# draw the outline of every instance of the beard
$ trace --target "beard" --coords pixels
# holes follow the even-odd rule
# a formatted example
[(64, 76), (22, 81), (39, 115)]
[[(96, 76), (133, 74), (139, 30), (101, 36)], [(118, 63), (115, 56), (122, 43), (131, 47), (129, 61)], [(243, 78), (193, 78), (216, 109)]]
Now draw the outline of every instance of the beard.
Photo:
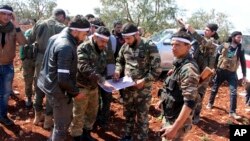
[(137, 39), (135, 38), (134, 42), (131, 44), (129, 44), (129, 47), (133, 48), (136, 47), (137, 43)]
[(233, 43), (237, 44), (237, 45), (241, 44), (241, 41), (236, 41), (238, 40), (233, 39)]

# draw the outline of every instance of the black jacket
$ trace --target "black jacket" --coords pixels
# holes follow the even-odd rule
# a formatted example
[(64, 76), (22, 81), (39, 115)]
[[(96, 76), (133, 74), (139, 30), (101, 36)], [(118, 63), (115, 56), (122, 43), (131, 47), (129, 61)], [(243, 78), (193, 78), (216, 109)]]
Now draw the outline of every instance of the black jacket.
[(65, 28), (62, 32), (56, 35), (52, 36), (49, 40), (43, 60), (40, 73), (37, 84), (39, 88), (47, 94), (52, 95), (56, 97), (60, 97), (64, 95), (68, 95), (73, 97), (77, 95), (79, 92), (78, 88), (76, 87), (76, 83), (77, 61), (77, 56), (76, 52), (77, 46), (77, 42), (73, 36), (69, 33), (69, 29)]

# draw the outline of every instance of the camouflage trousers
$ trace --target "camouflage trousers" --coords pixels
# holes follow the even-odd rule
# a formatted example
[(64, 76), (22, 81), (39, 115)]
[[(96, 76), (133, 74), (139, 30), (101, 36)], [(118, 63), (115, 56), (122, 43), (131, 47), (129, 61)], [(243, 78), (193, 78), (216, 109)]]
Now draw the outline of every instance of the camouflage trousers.
[[(191, 130), (192, 126), (192, 115), (190, 115), (184, 123), (185, 124), (181, 127), (180, 128), (177, 133), (176, 137), (170, 141), (182, 141), (183, 141), (185, 136), (187, 133), (187, 132)], [(163, 125), (162, 128), (165, 128), (170, 126), (173, 125), (174, 121), (173, 120), (169, 120), (165, 118), (165, 117), (164, 115), (162, 122)], [(167, 140), (167, 139), (163, 137), (162, 140), (163, 141), (169, 141), (171, 140)]]
[(194, 112), (194, 117), (199, 116), (202, 108), (202, 102), (204, 98), (207, 88), (209, 85), (209, 83), (210, 79), (205, 80), (204, 83), (203, 81), (201, 85), (199, 85), (198, 90), (198, 98), (196, 106)]
[[(124, 99), (123, 97), (124, 103), (124, 115), (126, 120), (125, 131), (125, 136), (134, 136), (132, 135), (133, 133), (134, 127), (137, 129), (138, 132), (137, 139), (138, 140), (144, 141), (148, 139), (148, 134), (149, 126), (148, 117), (149, 109), (151, 101), (152, 96), (151, 95), (151, 84), (149, 84), (144, 87), (145, 88), (139, 89), (137, 89), (133, 87), (130, 87), (126, 89), (124, 89)], [(134, 126), (137, 125), (138, 126), (136, 127)], [(137, 120), (137, 124), (136, 123)]]
[(97, 117), (97, 122), (98, 124), (102, 124), (104, 125), (108, 123), (110, 115), (110, 107), (112, 99), (112, 93), (107, 92), (101, 88), (99, 86), (99, 91), (100, 95), (99, 100), (99, 107)]
[(35, 70), (35, 60), (33, 59), (24, 59), (22, 62), (23, 71), (23, 75), (25, 84), (25, 94), (27, 98), (31, 98), (33, 93), (34, 76)]
[(71, 136), (76, 137), (76, 136), (80, 136), (82, 134), (83, 130), (82, 130), (83, 128), (87, 130), (92, 130), (94, 122), (95, 122), (98, 110), (98, 104), (99, 106), (98, 100), (99, 96), (98, 92), (98, 88), (92, 89), (80, 88), (80, 93), (84, 93), (86, 96), (84, 99), (76, 101), (77, 100), (73, 100), (73, 119), (71, 123), (70, 130), (69, 128)]
[(33, 103), (34, 107), (34, 110), (38, 112), (43, 110), (43, 100), (45, 96), (46, 98), (46, 115), (51, 115), (53, 114), (53, 110), (47, 99), (47, 97), (44, 92), (40, 90), (37, 86), (37, 79), (39, 75), (41, 66), (42, 64), (43, 55), (39, 53), (40, 54), (37, 54), (35, 65), (35, 72), (34, 83), (35, 89), (34, 104)]

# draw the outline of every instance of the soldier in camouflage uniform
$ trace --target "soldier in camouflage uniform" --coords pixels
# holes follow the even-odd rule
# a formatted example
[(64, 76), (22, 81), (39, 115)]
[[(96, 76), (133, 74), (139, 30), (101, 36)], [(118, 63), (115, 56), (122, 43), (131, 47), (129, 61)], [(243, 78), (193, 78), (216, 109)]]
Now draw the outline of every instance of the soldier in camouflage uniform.
[(188, 33), (184, 32), (178, 32), (173, 35), (171, 43), (172, 45), (172, 49), (173, 55), (177, 58), (173, 63), (174, 68), (172, 73), (168, 76), (163, 84), (163, 88), (159, 92), (161, 107), (163, 108), (164, 114), (163, 126), (160, 131), (162, 134), (163, 140), (180, 140), (184, 138), (185, 133), (191, 129), (192, 125), (192, 114), (196, 104), (198, 95), (197, 91), (199, 79), (199, 70), (197, 65), (195, 61), (191, 56), (189, 50), (191, 47), (191, 37)]
[(99, 27), (96, 31), (93, 36), (90, 40), (86, 41), (79, 46), (77, 51), (78, 59), (78, 67), (77, 80), (77, 84), (81, 92), (85, 94), (86, 98), (80, 101), (73, 101), (73, 120), (70, 127), (70, 133), (74, 138), (75, 141), (79, 141), (82, 140), (86, 141), (90, 141), (95, 140), (91, 137), (90, 132), (93, 127), (94, 122), (95, 122), (98, 109), (99, 105), (98, 100), (99, 96), (98, 91), (98, 83), (102, 83), (106, 87), (114, 88), (105, 80), (106, 60), (106, 52), (104, 51), (107, 45), (109, 39), (110, 33), (108, 29), (104, 27)]
[[(35, 93), (34, 102), (35, 118), (33, 122), (36, 125), (43, 120), (43, 114), (42, 109), (43, 111), (43, 105), (42, 105), (45, 94), (36, 86), (37, 80), (37, 78), (39, 74), (42, 62), (47, 45), (48, 39), (53, 35), (60, 33), (65, 27), (63, 23), (66, 15), (64, 10), (60, 9), (55, 9), (53, 12), (53, 17), (52, 15), (49, 19), (43, 20), (38, 21), (33, 28), (31, 35), (29, 38), (29, 44), (31, 44), (35, 42), (37, 42), (37, 50), (35, 64)], [(46, 101), (46, 113), (44, 125), (44, 128), (49, 128), (53, 125), (52, 116), (52, 111), (53, 113), (51, 106)]]
[[(25, 102), (26, 107), (31, 107), (32, 105), (33, 86), (34, 79), (35, 67), (35, 63), (34, 48), (34, 44), (30, 45), (28, 45), (22, 46), (20, 48), (20, 57), (22, 61), (23, 73), (24, 80), (25, 84), (25, 93), (26, 97)], [(32, 31), (32, 28), (29, 29), (24, 32), (24, 36), (25, 36), (27, 40)]]
[(123, 70), (126, 76), (131, 76), (136, 84), (134, 86), (130, 87), (124, 89), (124, 115), (126, 119), (125, 134), (121, 141), (128, 141), (132, 140), (133, 132), (135, 124), (136, 126), (136, 120), (138, 126), (136, 127), (138, 130), (137, 140), (146, 141), (148, 138), (148, 130), (149, 126), (148, 117), (149, 108), (152, 96), (151, 95), (151, 90), (152, 82), (156, 80), (161, 73), (162, 69), (160, 67), (161, 62), (159, 53), (157, 47), (150, 41), (143, 41), (139, 35), (138, 29), (135, 25), (128, 23), (123, 26), (122, 34), (125, 41), (125, 43), (121, 48), (121, 49), (116, 60), (116, 67), (115, 72), (113, 76), (115, 80), (118, 80)]
[[(215, 64), (215, 57), (217, 45), (217, 40), (219, 37), (217, 33), (216, 32), (218, 28), (218, 25), (213, 23), (206, 25), (204, 32), (204, 37), (198, 34), (192, 26), (188, 24), (185, 25), (185, 28), (191, 33), (192, 39), (193, 37), (196, 41), (196, 44), (192, 47), (191, 52), (199, 67), (200, 72), (201, 72), (207, 67), (208, 67), (213, 70), (214, 70)], [(207, 78), (205, 81), (200, 84), (199, 83), (198, 92), (199, 94), (198, 101), (197, 105), (195, 109), (193, 123), (196, 124), (199, 122), (200, 118), (200, 114), (202, 107), (202, 101), (203, 101), (206, 90), (209, 85), (210, 78)]]
[(230, 107), (229, 116), (235, 119), (240, 119), (241, 117), (236, 114), (237, 100), (237, 91), (238, 79), (237, 74), (236, 72), (240, 62), (242, 70), (243, 78), (243, 82), (246, 82), (246, 62), (244, 54), (244, 49), (242, 49), (241, 43), (242, 37), (242, 33), (238, 31), (234, 31), (231, 35), (228, 41), (230, 43), (226, 43), (219, 47), (218, 52), (216, 56), (216, 68), (217, 66), (216, 74), (214, 78), (214, 83), (211, 89), (211, 93), (207, 107), (209, 109), (211, 109), (214, 103), (215, 98), (217, 93), (220, 86), (225, 80), (228, 81), (230, 90)]

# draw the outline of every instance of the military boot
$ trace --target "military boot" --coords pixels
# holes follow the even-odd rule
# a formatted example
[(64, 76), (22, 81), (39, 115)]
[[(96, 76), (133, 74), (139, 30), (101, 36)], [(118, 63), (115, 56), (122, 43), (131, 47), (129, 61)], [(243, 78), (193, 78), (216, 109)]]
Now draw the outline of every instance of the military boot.
[(83, 132), (81, 136), (81, 140), (86, 141), (95, 141), (95, 140), (90, 134), (90, 130), (83, 129)]
[(41, 110), (41, 112), (36, 112), (35, 110), (35, 117), (33, 123), (34, 125), (38, 125), (38, 123), (44, 120), (44, 116)]
[(45, 129), (51, 129), (52, 128), (54, 124), (52, 115), (45, 115), (43, 127)]

